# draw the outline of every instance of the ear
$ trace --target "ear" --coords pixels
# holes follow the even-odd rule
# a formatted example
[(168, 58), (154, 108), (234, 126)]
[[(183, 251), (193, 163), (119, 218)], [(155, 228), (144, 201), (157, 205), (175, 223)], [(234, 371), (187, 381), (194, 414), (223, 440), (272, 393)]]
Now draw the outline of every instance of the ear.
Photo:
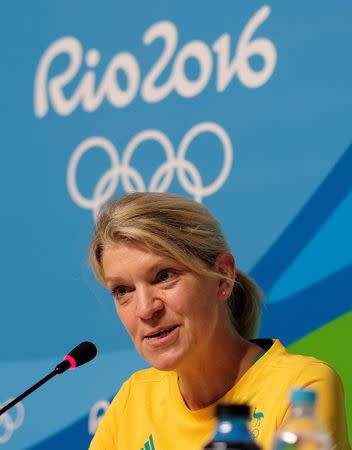
[(218, 283), (218, 297), (224, 301), (226, 301), (230, 296), (232, 292), (234, 284), (236, 274), (236, 270), (234, 258), (232, 254), (228, 251), (224, 251), (219, 254), (216, 260), (215, 267), (220, 274), (224, 276), (224, 278), (221, 278)]

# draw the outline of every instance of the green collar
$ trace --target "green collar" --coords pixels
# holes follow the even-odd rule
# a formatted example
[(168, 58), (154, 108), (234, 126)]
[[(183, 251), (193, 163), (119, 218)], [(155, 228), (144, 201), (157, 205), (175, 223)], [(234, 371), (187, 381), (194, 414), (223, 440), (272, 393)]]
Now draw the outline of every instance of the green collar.
[(266, 352), (264, 349), (263, 351), (259, 353), (253, 361), (252, 364), (253, 366)]

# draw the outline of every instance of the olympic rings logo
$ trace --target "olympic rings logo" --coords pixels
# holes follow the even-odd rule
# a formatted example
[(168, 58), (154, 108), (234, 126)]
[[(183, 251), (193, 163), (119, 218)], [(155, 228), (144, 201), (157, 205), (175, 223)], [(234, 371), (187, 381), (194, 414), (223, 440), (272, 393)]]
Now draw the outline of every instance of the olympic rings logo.
[(102, 418), (106, 412), (110, 404), (108, 401), (104, 400), (98, 400), (92, 407), (89, 414), (88, 421), (88, 432), (90, 435), (94, 435)]
[[(13, 432), (17, 429), (23, 424), (24, 418), (24, 408), (22, 404), (23, 403), (19, 403), (9, 411), (5, 413), (0, 416), (0, 444), (3, 444), (9, 441), (12, 436)], [(10, 399), (2, 405), (0, 405), (0, 408), (4, 406), (9, 403), (13, 399)]]
[[(185, 134), (176, 151), (167, 136), (159, 130), (153, 129), (144, 130), (131, 139), (124, 151), (121, 161), (118, 152), (112, 142), (103, 137), (96, 136), (88, 138), (79, 144), (73, 153), (68, 164), (67, 179), (68, 190), (75, 203), (82, 208), (92, 210), (95, 218), (101, 206), (112, 197), (118, 186), (120, 181), (125, 192), (138, 191), (143, 192), (147, 191), (164, 192), (169, 188), (176, 172), (178, 180), (184, 190), (197, 201), (201, 202), (203, 198), (212, 195), (220, 189), (227, 179), (231, 170), (233, 159), (233, 151), (231, 139), (224, 129), (216, 123), (210, 122), (204, 122), (194, 126)], [(222, 154), (223, 163), (219, 174), (210, 184), (204, 185), (200, 172), (192, 162), (186, 159), (187, 153), (192, 141), (203, 133), (211, 133), (216, 136), (222, 145)], [(111, 166), (101, 177), (97, 182), (91, 199), (83, 196), (77, 185), (77, 173), (81, 159), (87, 152), (94, 148), (104, 149), (110, 160)], [(161, 164), (154, 173), (148, 185), (144, 181), (142, 175), (131, 164), (132, 156), (140, 145), (147, 141), (154, 141), (164, 150), (166, 161)]]

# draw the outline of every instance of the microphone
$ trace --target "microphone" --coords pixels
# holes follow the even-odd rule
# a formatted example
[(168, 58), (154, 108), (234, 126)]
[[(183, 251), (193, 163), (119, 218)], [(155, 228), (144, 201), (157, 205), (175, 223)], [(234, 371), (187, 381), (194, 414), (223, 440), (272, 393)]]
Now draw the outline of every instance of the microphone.
[(84, 341), (78, 345), (65, 356), (63, 361), (56, 366), (54, 370), (59, 374), (64, 372), (69, 369), (73, 369), (82, 365), (92, 360), (96, 356), (97, 352), (96, 346), (92, 343), (88, 341)]
[(97, 351), (96, 346), (92, 342), (86, 341), (79, 344), (64, 357), (63, 361), (58, 364), (57, 365), (54, 370), (47, 375), (35, 384), (20, 395), (0, 409), (0, 416), (8, 410), (41, 386), (56, 375), (61, 374), (70, 369), (74, 369), (90, 361), (96, 357)]

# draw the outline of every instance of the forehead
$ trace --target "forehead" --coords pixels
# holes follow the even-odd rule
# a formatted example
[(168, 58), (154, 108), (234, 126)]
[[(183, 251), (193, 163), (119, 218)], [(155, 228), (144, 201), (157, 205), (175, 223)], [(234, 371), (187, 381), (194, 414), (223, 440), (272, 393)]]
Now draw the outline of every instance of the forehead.
[(104, 249), (102, 255), (102, 260), (111, 258), (118, 255), (123, 255), (127, 257), (134, 256), (134, 257), (138, 255), (142, 258), (149, 258), (158, 259), (167, 258), (172, 259), (171, 257), (161, 252), (152, 249), (145, 244), (140, 242), (128, 241), (122, 241), (120, 242), (107, 244)]

